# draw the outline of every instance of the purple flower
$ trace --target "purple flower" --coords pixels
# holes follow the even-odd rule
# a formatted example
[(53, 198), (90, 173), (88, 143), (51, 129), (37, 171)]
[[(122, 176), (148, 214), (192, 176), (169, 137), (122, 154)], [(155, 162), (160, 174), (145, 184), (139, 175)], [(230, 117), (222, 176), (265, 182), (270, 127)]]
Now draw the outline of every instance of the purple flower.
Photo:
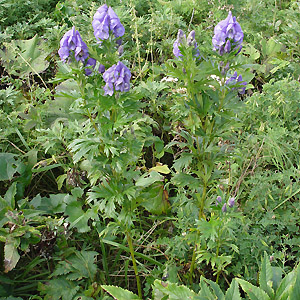
[[(230, 86), (233, 85), (238, 85), (239, 87), (237, 88), (238, 92), (238, 93), (243, 94), (245, 93), (247, 82), (243, 81), (242, 77), (241, 75), (237, 76), (237, 72), (235, 71), (232, 77), (231, 77), (226, 81), (226, 85)], [(236, 88), (232, 88), (233, 91)]]
[(212, 41), (214, 48), (214, 50), (218, 50), (220, 55), (223, 55), (225, 51), (225, 53), (229, 53), (232, 49), (240, 51), (242, 47), (241, 43), (242, 45), (244, 35), (240, 25), (236, 20), (236, 17), (232, 17), (231, 11), (229, 11), (227, 18), (223, 20), (217, 24), (214, 30), (214, 35)]
[(179, 46), (186, 40), (186, 36), (184, 32), (180, 29), (179, 30), (177, 36), (177, 38), (173, 45), (173, 53), (177, 58), (182, 55), (179, 49)]
[[(93, 58), (89, 58), (86, 63), (84, 66), (89, 68), (85, 68), (85, 73), (88, 77), (89, 76), (93, 73), (93, 71), (95, 68), (96, 64), (96, 60)], [(104, 65), (100, 64), (98, 70), (99, 73), (104, 73), (105, 69)]]
[(227, 212), (227, 204), (225, 203), (222, 207), (222, 212)]
[(60, 48), (58, 51), (61, 60), (65, 62), (69, 57), (70, 55), (70, 50), (73, 54), (74, 51), (75, 58), (77, 61), (81, 61), (84, 62), (87, 58), (89, 54), (87, 45), (84, 43), (79, 33), (75, 28), (73, 25), (73, 28), (65, 33), (63, 37), (60, 42)]
[(222, 203), (222, 199), (221, 196), (217, 196), (216, 201), (216, 206), (217, 206)]
[(98, 9), (93, 18), (92, 27), (93, 25), (94, 32), (94, 36), (99, 40), (105, 40), (109, 38), (109, 30), (110, 32), (111, 30), (115, 37), (120, 37), (124, 35), (125, 31), (125, 30), (118, 17), (111, 7), (109, 7), (105, 4), (98, 8)]
[(200, 56), (200, 54), (197, 43), (195, 39), (195, 32), (194, 30), (189, 33), (188, 38), (186, 38), (186, 36), (184, 32), (180, 29), (179, 29), (178, 33), (177, 38), (173, 45), (173, 54), (178, 58), (182, 55), (179, 49), (179, 46), (183, 45), (181, 44), (185, 44), (188, 46), (193, 46), (195, 50), (196, 53), (193, 55), (196, 57)]
[(234, 205), (235, 203), (235, 198), (233, 197), (229, 199), (228, 204), (231, 209)]
[(116, 92), (117, 91), (125, 92), (129, 91), (130, 87), (130, 81), (131, 75), (130, 71), (123, 63), (119, 61), (118, 64), (116, 64), (111, 67), (103, 73), (103, 78), (106, 83), (104, 87), (105, 95), (109, 95), (112, 96), (114, 92), (114, 88)]

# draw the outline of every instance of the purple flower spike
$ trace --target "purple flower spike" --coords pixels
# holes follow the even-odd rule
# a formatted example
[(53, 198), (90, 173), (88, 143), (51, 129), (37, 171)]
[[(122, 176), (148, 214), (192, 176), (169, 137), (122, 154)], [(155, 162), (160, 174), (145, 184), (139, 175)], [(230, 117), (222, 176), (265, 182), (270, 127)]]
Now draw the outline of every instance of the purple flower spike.
[(235, 203), (235, 198), (233, 197), (229, 199), (228, 204), (231, 209), (234, 205)]
[[(226, 19), (219, 22), (216, 26), (214, 30), (214, 35), (212, 41), (215, 51), (219, 51), (219, 54), (222, 55), (231, 51), (233, 45), (233, 50), (240, 50), (237, 52), (240, 52), (242, 45), (244, 35), (240, 25), (236, 20), (236, 17), (233, 17), (230, 10)], [(228, 45), (228, 41), (230, 41), (229, 43)]]
[(222, 207), (222, 212), (225, 212), (223, 213), (227, 212), (227, 204), (225, 203)]
[(217, 207), (220, 203), (221, 205), (222, 200), (221, 196), (217, 196), (216, 201), (216, 205)]
[(197, 43), (195, 39), (195, 32), (194, 30), (189, 33), (188, 38), (186, 38), (186, 36), (184, 32), (180, 29), (179, 29), (178, 33), (177, 38), (173, 45), (173, 54), (178, 58), (182, 55), (179, 49), (179, 46), (183, 44), (185, 44), (188, 46), (193, 46), (195, 50), (196, 54), (195, 52), (194, 56), (199, 58), (200, 54)]
[(111, 30), (115, 37), (120, 37), (124, 35), (125, 31), (124, 27), (123, 26), (120, 21), (120, 20), (111, 7), (109, 7), (105, 4), (98, 9), (93, 18), (92, 27), (93, 25), (94, 32), (94, 36), (95, 36), (97, 40), (105, 40), (109, 38), (109, 30), (110, 32)]
[(173, 53), (177, 58), (182, 55), (179, 49), (179, 46), (186, 40), (186, 36), (184, 32), (180, 29), (179, 30), (177, 36), (177, 38), (173, 45)]
[[(245, 93), (247, 82), (243, 81), (242, 77), (241, 75), (237, 76), (237, 72), (235, 70), (235, 72), (232, 77), (231, 77), (226, 81), (226, 85), (230, 86), (231, 85), (239, 85), (238, 89), (237, 87), (238, 93), (243, 94)], [(235, 90), (237, 88), (232, 88), (232, 90)]]
[(76, 60), (84, 62), (87, 58), (89, 54), (87, 45), (84, 43), (79, 33), (75, 28), (73, 25), (73, 28), (65, 33), (63, 37), (60, 42), (60, 48), (58, 51), (58, 53), (62, 61), (64, 62), (68, 59), (70, 55), (70, 51), (74, 52), (75, 58)]
[(116, 92), (117, 91), (125, 92), (129, 91), (130, 87), (130, 81), (131, 75), (130, 71), (123, 63), (119, 61), (117, 65), (116, 64), (111, 67), (103, 73), (103, 78), (106, 83), (104, 87), (105, 95), (109, 95), (112, 96), (114, 92), (114, 88)]

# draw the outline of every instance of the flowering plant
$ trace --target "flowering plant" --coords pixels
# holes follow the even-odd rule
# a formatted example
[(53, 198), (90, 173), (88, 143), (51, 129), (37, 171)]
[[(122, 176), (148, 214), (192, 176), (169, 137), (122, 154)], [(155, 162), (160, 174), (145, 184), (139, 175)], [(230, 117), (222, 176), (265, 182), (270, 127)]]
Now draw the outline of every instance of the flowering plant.
[(185, 34), (180, 28), (178, 32), (177, 38), (173, 45), (173, 54), (178, 58), (181, 56), (183, 56), (179, 48), (180, 46), (185, 45), (189, 47), (189, 46), (193, 46), (194, 54), (195, 57), (199, 57), (200, 55), (200, 54), (197, 43), (195, 39), (195, 32), (194, 30), (190, 32), (187, 39)]
[(125, 31), (125, 30), (118, 17), (111, 7), (109, 7), (105, 4), (104, 3), (97, 11), (94, 16), (92, 24), (94, 31), (94, 36), (95, 36), (97, 40), (107, 40), (109, 37), (109, 31), (113, 31), (112, 32), (115, 37), (120, 37), (124, 35)]
[(123, 63), (119, 61), (119, 62), (111, 67), (103, 74), (103, 78), (106, 83), (104, 87), (105, 95), (109, 95), (112, 96), (114, 92), (114, 88), (117, 91), (125, 92), (129, 91), (130, 87), (130, 81), (131, 75), (130, 71)]
[(85, 62), (85, 61), (89, 55), (88, 47), (87, 46), (83, 41), (81, 37), (79, 32), (77, 30), (76, 31), (74, 25), (73, 28), (65, 33), (63, 37), (60, 42), (60, 48), (58, 51), (61, 60), (65, 62), (69, 57), (70, 59), (70, 52), (73, 52), (75, 57), (76, 61), (80, 61)]
[(240, 25), (236, 20), (236, 17), (233, 17), (230, 10), (226, 19), (219, 22), (215, 27), (214, 31), (214, 35), (212, 39), (213, 47), (214, 45), (214, 50), (218, 50), (220, 55), (222, 55), (225, 53), (229, 53), (233, 50), (234, 51), (238, 50), (240, 52), (242, 45), (244, 35)]

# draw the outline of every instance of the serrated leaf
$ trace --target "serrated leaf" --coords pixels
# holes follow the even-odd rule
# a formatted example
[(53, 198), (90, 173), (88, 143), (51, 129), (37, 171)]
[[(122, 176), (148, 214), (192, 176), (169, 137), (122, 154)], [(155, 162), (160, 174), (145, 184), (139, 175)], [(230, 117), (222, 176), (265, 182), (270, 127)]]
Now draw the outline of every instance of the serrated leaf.
[(136, 295), (131, 292), (120, 287), (104, 285), (101, 285), (101, 287), (117, 300), (140, 300), (140, 298)]
[[(210, 286), (213, 290), (215, 294), (216, 295), (218, 300), (225, 300), (225, 297), (221, 289), (218, 284), (213, 281), (203, 278), (202, 280), (203, 280), (210, 285)], [(231, 300), (233, 300), (232, 298)]]
[(9, 188), (4, 196), (4, 199), (8, 206), (13, 209), (15, 208), (15, 196), (17, 191), (16, 184), (17, 186), (17, 182), (14, 182)]
[(245, 292), (246, 292), (250, 299), (251, 300), (270, 300), (270, 298), (264, 290), (260, 289), (262, 288), (257, 287), (246, 281), (241, 279), (236, 279), (237, 281)]
[(281, 282), (277, 290), (276, 289), (275, 300), (286, 300), (289, 294), (289, 291), (292, 286), (295, 282), (296, 278), (295, 273), (295, 271), (291, 271), (293, 272), (288, 273)]
[(266, 252), (264, 253), (264, 257), (262, 261), (260, 274), (259, 275), (259, 284), (262, 289), (272, 298), (274, 296), (274, 292), (273, 290), (268, 283), (271, 282), (273, 275), (272, 268)]
[(176, 171), (176, 172), (180, 172), (183, 168), (187, 168), (191, 163), (193, 158), (193, 154), (191, 153), (187, 153), (185, 152), (181, 154), (180, 158), (174, 161), (174, 165), (173, 166)]
[[(198, 295), (200, 296), (198, 297), (203, 297), (201, 299), (214, 300), (216, 299), (215, 294), (214, 296), (208, 287), (204, 282), (204, 280), (201, 280), (200, 283), (200, 290)], [(200, 298), (196, 298), (198, 299)]]
[(234, 278), (231, 283), (229, 288), (227, 290), (225, 296), (225, 300), (241, 300), (238, 284), (236, 280)]
[(38, 290), (43, 294), (46, 294), (49, 299), (54, 300), (73, 300), (75, 295), (77, 294), (77, 292), (80, 288), (81, 287), (77, 284), (67, 280), (64, 278), (60, 278), (51, 280), (46, 284), (39, 284)]
[(291, 291), (290, 292), (290, 296), (289, 300), (299, 300), (300, 298), (300, 266), (299, 264), (295, 272), (296, 280), (292, 287)]
[(16, 155), (11, 153), (0, 153), (0, 181), (9, 180), (11, 180), (16, 171), (19, 164), (19, 162), (15, 160)]
[(18, 253), (15, 240), (7, 240), (4, 247), (4, 272), (6, 273), (12, 270), (16, 265), (20, 258), (20, 256)]

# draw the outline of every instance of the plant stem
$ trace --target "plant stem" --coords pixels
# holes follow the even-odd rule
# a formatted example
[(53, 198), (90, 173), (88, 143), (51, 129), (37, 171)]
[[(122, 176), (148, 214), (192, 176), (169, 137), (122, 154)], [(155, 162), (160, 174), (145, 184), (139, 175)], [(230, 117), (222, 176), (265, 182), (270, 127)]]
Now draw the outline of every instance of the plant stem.
[(193, 273), (196, 259), (196, 255), (197, 245), (195, 244), (193, 251), (192, 260), (190, 268), (189, 280), (191, 286), (193, 282)]
[(138, 291), (138, 295), (141, 300), (142, 298), (142, 294), (140, 278), (139, 277), (137, 268), (136, 261), (135, 259), (133, 246), (132, 239), (128, 231), (126, 231), (126, 235), (130, 251), (133, 265), (134, 270), (136, 278), (137, 285)]

